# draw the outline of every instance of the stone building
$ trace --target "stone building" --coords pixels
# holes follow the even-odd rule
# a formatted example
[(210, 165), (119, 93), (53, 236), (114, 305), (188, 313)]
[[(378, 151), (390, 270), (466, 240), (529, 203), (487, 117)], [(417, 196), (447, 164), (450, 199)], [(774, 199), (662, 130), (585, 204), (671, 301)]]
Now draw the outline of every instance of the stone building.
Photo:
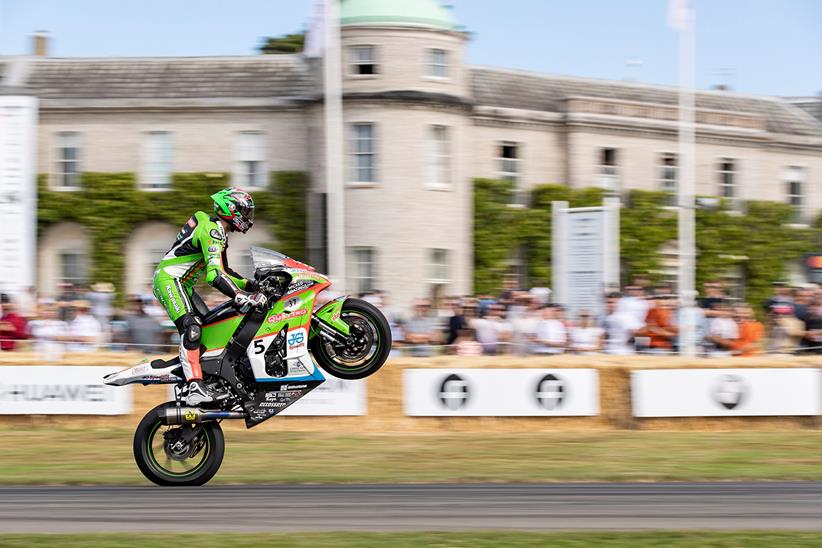
[[(472, 180), (479, 177), (511, 179), (521, 191), (539, 183), (560, 183), (576, 187), (603, 186), (615, 192), (636, 188), (675, 191), (677, 182), (677, 90), (672, 87), (541, 74), (494, 67), (472, 66), (463, 61), (467, 34), (437, 0), (344, 0), (342, 6), (344, 117), (346, 144), (345, 236), (350, 290), (388, 289), (398, 304), (429, 293), (462, 294), (472, 291)], [(171, 58), (54, 58), (43, 55), (0, 59), (0, 93), (30, 94), (39, 98), (38, 167), (52, 188), (70, 192), (77, 188), (80, 172), (137, 172), (139, 188), (161, 199), (174, 172), (230, 172), (235, 183), (253, 192), (264, 184), (269, 171), (296, 170), (310, 174), (308, 261), (324, 265), (323, 203), (324, 167), (320, 66), (301, 55)], [(697, 193), (723, 197), (738, 205), (751, 198), (788, 202), (795, 207), (797, 224), (822, 209), (822, 122), (789, 100), (721, 91), (700, 91), (697, 95)], [(88, 259), (88, 234), (78, 225), (60, 224), (42, 234), (39, 245), (39, 285), (50, 293), (60, 280), (83, 277)], [(135, 230), (128, 247), (126, 291), (137, 292), (147, 283), (154, 262), (179, 228), (149, 221)], [(242, 264), (245, 246), (272, 238), (257, 228), (232, 248)], [(180, 223), (200, 204), (180, 204)], [(524, 199), (524, 193), (516, 194), (513, 207)]]

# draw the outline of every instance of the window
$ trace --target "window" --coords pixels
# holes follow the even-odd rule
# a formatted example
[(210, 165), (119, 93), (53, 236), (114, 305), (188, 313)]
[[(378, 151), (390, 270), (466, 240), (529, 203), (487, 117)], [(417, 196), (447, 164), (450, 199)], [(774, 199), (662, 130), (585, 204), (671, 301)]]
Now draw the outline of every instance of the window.
[(448, 52), (442, 49), (430, 49), (428, 52), (428, 76), (439, 78), (448, 78), (449, 74)]
[(245, 188), (265, 187), (267, 182), (266, 177), (266, 141), (264, 133), (255, 131), (244, 131), (237, 134), (235, 138), (235, 166), (234, 179), (236, 185)]
[(362, 46), (353, 46), (350, 48), (351, 70), (351, 74), (358, 76), (374, 75), (378, 73), (376, 58), (376, 46), (364, 45)]
[(660, 156), (659, 175), (659, 181), (661, 190), (670, 194), (669, 205), (676, 205), (678, 188), (677, 182), (678, 176), (678, 171), (677, 158), (676, 154), (670, 153), (665, 153)]
[(427, 279), (429, 283), (444, 285), (450, 283), (449, 268), (449, 251), (445, 249), (428, 249)]
[(143, 157), (142, 188), (147, 189), (166, 189), (171, 187), (171, 176), (173, 168), (173, 141), (171, 133), (163, 131), (153, 131), (145, 134), (143, 144)]
[(427, 168), (428, 166), (427, 182), (430, 186), (439, 187), (444, 187), (449, 186), (451, 182), (450, 163), (451, 163), (449, 135), (449, 128), (441, 125), (434, 125), (429, 127)]
[(618, 149), (605, 147), (599, 150), (599, 186), (609, 192), (618, 193), (620, 189), (618, 167)]
[(520, 145), (514, 142), (504, 141), (499, 146), (499, 154), (498, 158), (499, 166), (499, 175), (500, 179), (516, 182), (519, 180), (520, 165)]
[(721, 158), (718, 167), (719, 196), (728, 201), (731, 210), (738, 210), (738, 198), (736, 184), (736, 167), (733, 159), (725, 158)]
[(374, 248), (370, 247), (352, 247), (349, 252), (350, 262), (350, 276), (352, 288), (359, 294), (375, 290), (376, 288), (376, 252)]
[(87, 282), (87, 257), (85, 253), (81, 251), (76, 251), (71, 250), (61, 252), (59, 256), (60, 272), (59, 283), (84, 284)]
[(352, 178), (354, 183), (373, 183), (377, 181), (376, 170), (376, 159), (375, 126), (373, 123), (357, 123), (352, 125), (353, 131), (353, 145), (352, 149), (353, 163), (353, 169)]
[(56, 137), (57, 148), (56, 177), (55, 183), (56, 187), (65, 189), (80, 188), (80, 134), (76, 132), (59, 132)]
[(794, 222), (799, 224), (806, 222), (805, 213), (805, 197), (804, 195), (805, 171), (803, 167), (792, 166), (786, 169), (786, 187), (787, 201), (794, 209)]

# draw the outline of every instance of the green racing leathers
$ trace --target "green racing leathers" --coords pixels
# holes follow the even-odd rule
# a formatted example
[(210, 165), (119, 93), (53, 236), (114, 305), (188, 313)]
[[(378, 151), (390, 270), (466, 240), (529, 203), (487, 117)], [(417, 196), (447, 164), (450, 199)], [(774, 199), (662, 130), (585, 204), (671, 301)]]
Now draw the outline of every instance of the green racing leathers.
[(233, 298), (250, 283), (228, 267), (226, 251), (228, 246), (227, 235), (219, 219), (198, 210), (181, 229), (173, 245), (156, 267), (152, 291), (180, 332), (180, 359), (187, 381), (202, 379), (200, 364), (200, 346), (201, 320), (194, 312), (191, 299), (194, 286), (204, 273), (208, 283), (228, 297)]

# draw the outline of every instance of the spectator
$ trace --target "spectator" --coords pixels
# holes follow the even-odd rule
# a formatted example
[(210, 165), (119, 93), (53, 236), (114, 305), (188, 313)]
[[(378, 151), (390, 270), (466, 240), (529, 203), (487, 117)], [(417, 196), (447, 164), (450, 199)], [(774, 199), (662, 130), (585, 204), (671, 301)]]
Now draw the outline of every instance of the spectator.
[(777, 281), (772, 283), (773, 292), (772, 296), (767, 299), (764, 305), (765, 311), (779, 316), (788, 316), (793, 315), (795, 311), (794, 302), (791, 296), (791, 291), (785, 282), (781, 282)]
[(451, 301), (451, 307), (452, 314), (448, 319), (446, 333), (445, 344), (450, 346), (454, 344), (458, 337), (461, 330), (466, 328), (467, 324), (462, 303), (456, 298)]
[(536, 324), (535, 335), (535, 339), (532, 346), (532, 352), (536, 354), (550, 355), (563, 353), (567, 345), (567, 332), (564, 324), (557, 317), (558, 311), (556, 305), (549, 305), (542, 308), (542, 319)]
[(793, 298), (794, 302), (794, 310), (793, 315), (801, 321), (805, 322), (809, 310), (813, 304), (814, 291), (808, 288), (800, 288), (796, 290)]
[(29, 322), (28, 326), (30, 335), (34, 340), (34, 350), (41, 358), (47, 361), (56, 361), (62, 358), (64, 347), (64, 342), (67, 338), (68, 328), (67, 323), (59, 319), (58, 308), (54, 302), (47, 302), (40, 305), (38, 318)]
[(431, 315), (431, 302), (427, 299), (419, 299), (416, 303), (414, 309), (414, 315), (410, 318), (405, 327), (406, 341), (412, 346), (410, 350), (411, 355), (421, 357), (429, 356), (433, 354), (431, 346), (439, 342), (438, 333), (437, 318)]
[(91, 286), (91, 291), (86, 295), (91, 304), (91, 313), (102, 325), (106, 326), (113, 316), (113, 309), (112, 304), (114, 297), (114, 285), (108, 282), (100, 282)]
[(23, 317), (18, 314), (17, 307), (8, 294), (0, 294), (0, 305), (2, 305), (2, 316), (0, 316), (0, 350), (5, 351), (11, 351), (17, 349), (20, 341), (28, 338), (28, 332), (26, 326), (27, 322)]
[[(697, 352), (701, 351), (705, 344), (705, 338), (708, 326), (708, 319), (706, 318), (707, 310), (700, 307), (693, 306), (687, 308), (681, 305), (674, 312), (674, 324), (677, 328), (678, 333), (675, 339), (675, 348), (681, 349), (681, 336), (679, 327), (685, 314), (690, 314), (693, 328), (693, 335), (694, 346)], [(713, 307), (711, 311), (713, 314)]]
[(805, 317), (804, 326), (804, 334), (800, 344), (805, 352), (817, 354), (822, 354), (822, 301), (817, 300), (808, 307)]
[(592, 319), (590, 311), (586, 310), (581, 310), (578, 315), (579, 320), (579, 324), (569, 329), (569, 336), (570, 350), (575, 353), (586, 354), (592, 354), (602, 349), (603, 329), (594, 325)]
[(708, 352), (714, 356), (729, 356), (734, 348), (739, 337), (739, 330), (737, 324), (732, 318), (731, 309), (727, 304), (721, 303), (714, 306), (714, 316), (710, 321), (706, 338), (707, 342), (711, 344), (712, 348)]
[(126, 327), (129, 344), (137, 345), (135, 349), (145, 353), (154, 352), (162, 331), (159, 321), (146, 313), (141, 299), (135, 296), (130, 299), (129, 304), (129, 313), (126, 319)]
[(607, 313), (603, 321), (603, 325), (605, 334), (605, 349), (606, 353), (614, 355), (629, 355), (635, 352), (633, 341), (635, 332), (644, 326), (644, 322), (638, 322), (634, 316), (619, 310), (618, 304), (622, 296), (618, 293), (613, 293), (608, 295), (606, 303), (606, 307)]
[(699, 302), (699, 306), (703, 310), (705, 318), (711, 318), (716, 315), (714, 310), (716, 306), (726, 302), (726, 298), (723, 292), (721, 283), (717, 281), (709, 281), (704, 284), (705, 295)]
[(454, 342), (456, 353), (459, 356), (479, 356), (483, 354), (483, 347), (475, 338), (475, 334), (473, 330), (469, 328), (464, 328), (459, 330), (457, 337)]
[(736, 307), (735, 311), (739, 332), (739, 336), (732, 346), (734, 354), (744, 357), (758, 355), (761, 351), (760, 343), (764, 332), (764, 326), (755, 319), (752, 308), (746, 304), (744, 304)]
[(512, 335), (511, 340), (513, 352), (520, 355), (527, 355), (531, 342), (535, 339), (536, 326), (541, 317), (541, 314), (538, 306), (530, 293), (523, 291), (515, 291), (512, 297), (514, 304), (508, 308), (508, 316), (512, 329)]
[(91, 304), (85, 300), (79, 300), (72, 303), (71, 319), (68, 323), (68, 337), (71, 342), (69, 346), (68, 350), (72, 352), (88, 352), (94, 350), (98, 343), (99, 345), (102, 334), (102, 327), (99, 321), (90, 314)]
[(631, 285), (625, 287), (625, 296), (619, 301), (617, 311), (619, 314), (632, 316), (633, 324), (644, 325), (651, 304), (646, 298), (645, 290), (640, 285)]
[(504, 317), (505, 311), (504, 307), (499, 304), (493, 304), (488, 306), (488, 310), (484, 317), (477, 318), (469, 323), (474, 330), (476, 339), (482, 346), (484, 354), (489, 355), (493, 355), (504, 352), (504, 345), (510, 341), (512, 329), (510, 325)]
[(637, 332), (648, 337), (648, 347), (651, 352), (662, 353), (672, 352), (674, 345), (674, 341), (677, 335), (678, 331), (674, 323), (673, 309), (676, 296), (658, 292), (654, 296), (654, 306), (648, 310), (645, 320), (645, 326)]

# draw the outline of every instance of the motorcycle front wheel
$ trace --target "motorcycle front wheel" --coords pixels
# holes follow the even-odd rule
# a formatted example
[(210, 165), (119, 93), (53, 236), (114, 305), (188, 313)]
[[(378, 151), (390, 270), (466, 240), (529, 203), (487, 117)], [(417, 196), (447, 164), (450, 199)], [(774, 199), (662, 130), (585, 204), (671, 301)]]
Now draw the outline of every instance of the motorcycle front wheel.
[(358, 379), (366, 377), (377, 371), (385, 362), (390, 352), (392, 342), (389, 324), (379, 309), (365, 301), (357, 299), (347, 299), (343, 304), (340, 317), (349, 327), (349, 334), (344, 342), (332, 342), (319, 335), (313, 337), (309, 343), (309, 348), (314, 359), (321, 368), (332, 376), (344, 379)]
[(164, 423), (161, 417), (163, 409), (175, 403), (169, 402), (160, 405), (149, 411), (141, 421), (135, 432), (133, 447), (134, 455), (138, 467), (145, 477), (157, 485), (166, 486), (197, 486), (205, 484), (218, 472), (223, 459), (225, 448), (224, 437), (219, 424), (215, 422), (169, 426)]

